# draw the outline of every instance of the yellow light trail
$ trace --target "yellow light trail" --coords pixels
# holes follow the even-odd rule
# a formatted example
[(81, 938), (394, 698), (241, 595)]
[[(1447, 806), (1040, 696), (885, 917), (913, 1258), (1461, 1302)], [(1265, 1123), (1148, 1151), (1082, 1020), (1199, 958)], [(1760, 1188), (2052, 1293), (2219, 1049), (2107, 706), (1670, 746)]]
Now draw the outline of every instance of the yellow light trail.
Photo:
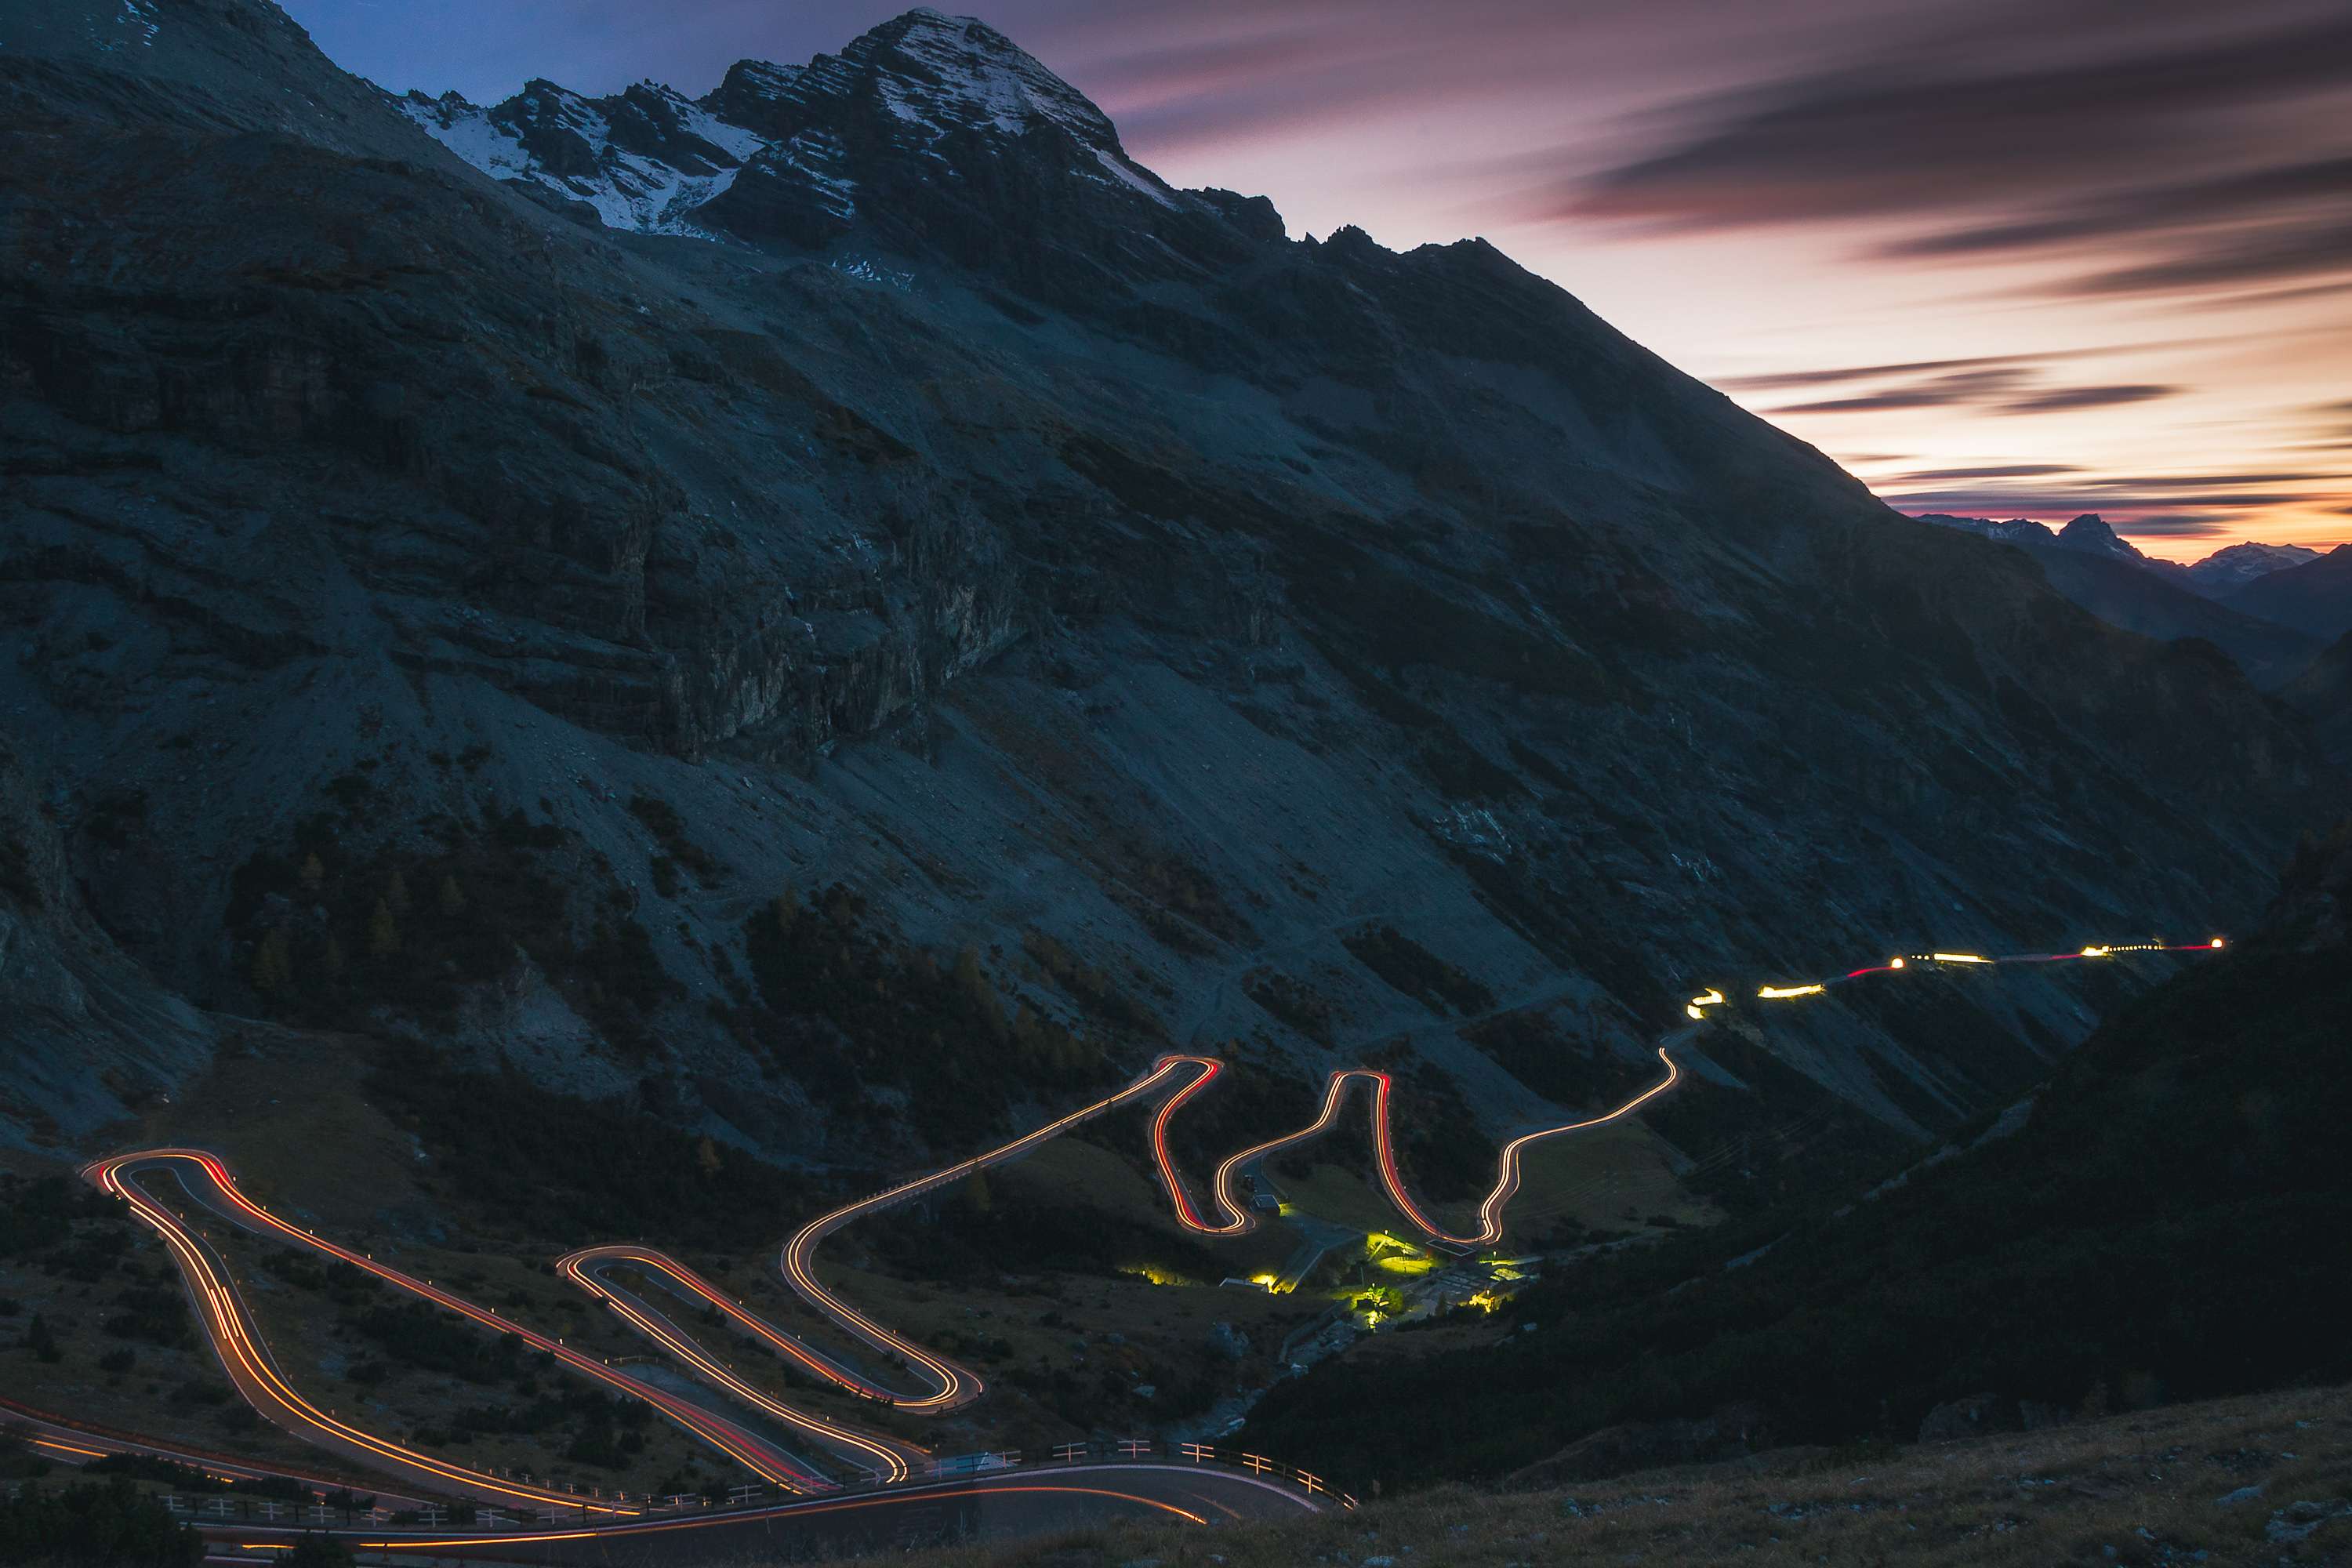
[(31, 1446), (94, 1458), (107, 1457), (108, 1451), (89, 1448), (37, 1436), (29, 1439)]
[(1825, 986), (1820, 983), (1790, 986), (1764, 986), (1757, 992), (1758, 998), (1776, 1000), (1795, 998), (1823, 994)]
[(136, 1215), (159, 1233), (172, 1250), (198, 1305), (199, 1316), (233, 1381), (261, 1413), (298, 1434), (355, 1448), (396, 1468), (477, 1495), (562, 1508), (581, 1507), (613, 1516), (628, 1510), (551, 1489), (519, 1485), (373, 1436), (317, 1407), (280, 1376), (236, 1292), (178, 1217), (129, 1180), (125, 1167), (194, 1164), (240, 1222), (351, 1264), (499, 1331), (510, 1333), (591, 1377), (656, 1406), (663, 1414), (772, 1484), (799, 1490), (823, 1479), (803, 1476), (780, 1456), (719, 1417), (604, 1366), (596, 1359), (284, 1222), (243, 1196), (225, 1165), (205, 1151), (161, 1148), (98, 1161), (84, 1173), (100, 1189), (125, 1200)]
[(658, 1343), (707, 1381), (772, 1416), (833, 1447), (854, 1453), (886, 1481), (900, 1481), (909, 1475), (908, 1457), (924, 1458), (923, 1451), (909, 1445), (897, 1446), (788, 1406), (741, 1379), (702, 1350), (698, 1344), (593, 1276), (593, 1269), (619, 1261), (662, 1272), (771, 1344), (795, 1355), (803, 1363), (835, 1376), (829, 1365), (814, 1357), (795, 1342), (713, 1289), (690, 1269), (658, 1253), (624, 1246), (579, 1250), (559, 1260), (558, 1272), (605, 1305), (638, 1332)]
[[(488, 1546), (511, 1547), (530, 1543), (594, 1540), (608, 1541), (746, 1523), (747, 1516), (708, 1515), (694, 1518), (655, 1521), (608, 1528), (497, 1535), (436, 1537), (381, 1537), (350, 1542), (358, 1550), (374, 1552), (440, 1552)], [(1138, 1505), (1205, 1526), (1208, 1519), (1173, 1503), (1131, 1492), (1068, 1484), (1027, 1483), (984, 1486), (980, 1493), (1070, 1495), (1107, 1499)], [(919, 1503), (927, 1494), (916, 1493), (803, 1503), (767, 1511), (766, 1517), (790, 1518)], [(236, 1543), (240, 1551), (288, 1551), (292, 1543), (281, 1541), (249, 1541)]]
[(980, 1155), (840, 1207), (807, 1223), (784, 1244), (779, 1264), (788, 1284), (821, 1315), (875, 1347), (900, 1357), (932, 1381), (932, 1393), (912, 1398), (884, 1395), (903, 1409), (927, 1411), (951, 1409), (979, 1396), (985, 1386), (977, 1374), (903, 1338), (856, 1310), (821, 1283), (810, 1266), (816, 1247), (827, 1237), (856, 1218), (937, 1189), (1012, 1158), (1076, 1125), (1158, 1089), (1189, 1067), (1217, 1070), (1217, 1064), (1205, 1058), (1172, 1056), (1160, 1060), (1151, 1071), (1115, 1093)]

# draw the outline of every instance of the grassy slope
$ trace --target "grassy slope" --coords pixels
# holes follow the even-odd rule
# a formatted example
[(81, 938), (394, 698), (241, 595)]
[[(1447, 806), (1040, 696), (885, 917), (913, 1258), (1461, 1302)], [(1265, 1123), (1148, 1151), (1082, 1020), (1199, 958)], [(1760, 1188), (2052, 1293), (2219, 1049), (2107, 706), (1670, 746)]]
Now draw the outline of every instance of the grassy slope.
[[(1454, 1485), (1291, 1525), (1221, 1528), (1152, 1526), (898, 1555), (903, 1568), (1109, 1568), (1149, 1562), (1161, 1568), (1274, 1568), (1391, 1561), (1402, 1568), (1527, 1568), (1530, 1564), (1728, 1563), (1757, 1565), (1902, 1563), (1943, 1568), (2073, 1564), (2340, 1563), (2352, 1550), (2352, 1512), (2324, 1521), (2301, 1541), (2269, 1540), (2273, 1522), (2302, 1500), (2352, 1510), (2352, 1389), (2328, 1388), (2179, 1406), (2029, 1434), (1895, 1450), (1790, 1450), (1736, 1464), (1653, 1472), (1576, 1489), (1493, 1495)], [(2216, 1500), (2250, 1485), (2262, 1496), (2220, 1507)]]

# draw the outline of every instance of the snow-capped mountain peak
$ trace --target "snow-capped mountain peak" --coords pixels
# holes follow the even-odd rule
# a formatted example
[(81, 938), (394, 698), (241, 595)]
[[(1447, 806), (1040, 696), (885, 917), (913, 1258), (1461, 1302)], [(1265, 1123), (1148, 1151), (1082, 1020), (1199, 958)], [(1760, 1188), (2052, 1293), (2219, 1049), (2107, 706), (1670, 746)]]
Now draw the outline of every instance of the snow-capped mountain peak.
[(974, 18), (950, 16), (921, 7), (870, 31), (848, 46), (840, 62), (869, 69), (878, 91), (896, 117), (929, 129), (989, 128), (1006, 134), (1021, 134), (1037, 119), (1055, 123), (1092, 151), (1118, 152), (1117, 132), (1108, 119), (1089, 100), (993, 28)]
[[(858, 185), (879, 173), (894, 189), (904, 185), (882, 168), (914, 157), (933, 172), (914, 178), (964, 178), (961, 164), (1018, 148), (1068, 176), (1175, 211), (1199, 207), (1126, 156), (1111, 121), (1086, 97), (986, 23), (924, 8), (905, 13), (803, 67), (744, 59), (700, 100), (651, 81), (595, 100), (541, 79), (495, 107), (412, 92), (398, 107), (431, 136), (483, 172), (562, 202), (584, 204), (605, 226), (656, 233), (774, 238), (821, 247), (855, 222)], [(760, 188), (713, 207), (749, 169)]]
[(2148, 558), (2136, 547), (2118, 536), (2111, 526), (2097, 513), (2085, 513), (2072, 519), (2057, 532), (2056, 541), (2061, 547), (2136, 564), (2147, 564)]
[(2290, 568), (2318, 558), (2320, 552), (2298, 545), (2278, 545), (2249, 541), (2223, 548), (2188, 567), (2189, 574), (2210, 593), (2220, 594), (2242, 586), (2273, 572)]

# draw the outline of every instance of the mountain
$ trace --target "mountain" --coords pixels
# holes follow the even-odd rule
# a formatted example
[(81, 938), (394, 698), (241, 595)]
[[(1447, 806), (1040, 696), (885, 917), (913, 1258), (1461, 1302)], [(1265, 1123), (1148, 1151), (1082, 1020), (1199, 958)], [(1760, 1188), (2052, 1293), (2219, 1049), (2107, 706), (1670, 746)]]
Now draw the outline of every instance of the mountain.
[[(242, 1017), (496, 1066), (792, 1160), (909, 1163), (1080, 1094), (1174, 1043), (1234, 1047), (1293, 1081), (1381, 1049), (1493, 1131), (1580, 1094), (1570, 1063), (1635, 1068), (1687, 988), (1931, 942), (2007, 947), (2228, 925), (2259, 905), (2277, 855), (2340, 796), (2344, 779), (2212, 648), (2124, 634), (2066, 604), (2016, 552), (1897, 518), (1828, 460), (1668, 366), (1481, 240), (1391, 252), (1357, 229), (1296, 242), (1264, 198), (1166, 187), (1077, 92), (982, 23), (914, 11), (802, 68), (744, 62), (701, 100), (648, 87), (592, 100), (541, 82), (495, 109), (392, 98), (339, 70), (260, 0), (202, 0), (116, 14), (0, 0), (11, 225), (1, 256), (0, 716), (68, 868), (45, 918), (86, 923), (206, 1030)], [(2001, 1100), (2079, 1037), (2120, 970), (1950, 995), (1935, 1022), (1839, 1014), (1803, 1069), (1846, 1107), (1909, 1139)], [(9, 1049), (46, 1054), (41, 1102), (5, 1112), (14, 1139), (92, 1140), (106, 1107), (63, 1086), (100, 1067), (12, 1021)], [(130, 1105), (193, 1069), (175, 1053), (116, 1072), (108, 1105)], [(1475, 1007), (1390, 977), (1454, 968)]]
[(2189, 565), (2149, 556), (2116, 534), (2098, 513), (2078, 515), (2058, 531), (2028, 518), (1999, 521), (1939, 513), (1914, 514), (1920, 521), (2032, 548), (2059, 548), (2111, 559), (2147, 570), (2194, 592), (2217, 599), (2265, 575), (2316, 559), (2320, 552), (2300, 546), (2246, 542), (2225, 547)]
[(2172, 566), (2169, 563), (2158, 563), (2116, 534), (2098, 513), (2077, 515), (2058, 531), (2054, 541), (2060, 548), (2144, 567)]
[[(1591, 1257), (1517, 1299), (1505, 1323), (1435, 1333), (1421, 1354), (1388, 1356), (1376, 1379), (1327, 1366), (1276, 1387), (1250, 1421), (1247, 1442), (1394, 1486), (1496, 1477), (1555, 1486), (1626, 1470), (1801, 1444), (1924, 1440), (1940, 1435), (2050, 1425), (2109, 1409), (2340, 1381), (2352, 1374), (2336, 1305), (2352, 1287), (2352, 1190), (2331, 1131), (2352, 1111), (2352, 1056), (2341, 1047), (2352, 992), (2352, 823), (2299, 848), (2257, 933), (2119, 1009), (2031, 1093), (1862, 1196), (1786, 1206), (1663, 1247)], [(1413, 1409), (1417, 1439), (1408, 1451), (1381, 1428), (1378, 1410)], [(1696, 1043), (1705, 1056), (1737, 1043), (1717, 1037)]]
[(2342, 765), (2352, 766), (2352, 631), (2324, 650), (2303, 672), (2279, 689), (2278, 698), (2311, 721), (2315, 737), (2325, 752)]
[(2299, 545), (2275, 545), (2249, 541), (2222, 548), (2185, 568), (2188, 575), (2201, 592), (2219, 597), (2270, 574), (2318, 558), (2320, 552)]
[(1997, 521), (1937, 513), (1917, 514), (1916, 520), (2032, 549), (2060, 550), (2114, 561), (2168, 576), (2186, 572), (2176, 563), (2149, 557), (2119, 536), (2099, 513), (2079, 514), (2055, 531), (2042, 522), (2025, 519)]
[(2226, 651), (2261, 689), (2273, 689), (2306, 667), (2320, 647), (2318, 640), (2301, 632), (2214, 602), (2177, 584), (2168, 574), (2159, 575), (2116, 558), (2059, 547), (2036, 555), (2047, 580), (2062, 595), (2112, 625), (2159, 639), (2200, 638)]
[(413, 92), (397, 106), (424, 130), (477, 167), (563, 207), (581, 205), (603, 225), (636, 231), (819, 243), (859, 227), (858, 200), (880, 204), (864, 222), (890, 229), (919, 205), (936, 217), (940, 205), (907, 187), (930, 184), (935, 174), (957, 181), (1016, 150), (1034, 154), (1049, 143), (1065, 195), (1074, 179), (1136, 194), (1168, 209), (1214, 210), (1199, 197), (1182, 197), (1127, 156), (1109, 121), (1089, 101), (990, 27), (919, 9), (876, 27), (836, 56), (821, 56), (803, 68), (740, 61), (714, 90), (696, 101), (652, 82), (596, 100), (535, 79), (513, 99), (484, 110), (452, 93), (436, 100)]
[(2324, 556), (2267, 574), (2225, 596), (2229, 607), (2291, 626), (2323, 640), (2331, 640), (2352, 629), (2352, 544), (2339, 545)]
[(2299, 673), (2319, 651), (2319, 640), (2292, 628), (2213, 602), (2189, 570), (2147, 557), (2122, 539), (2096, 513), (2076, 517), (2056, 532), (2032, 520), (1992, 521), (1927, 513), (1920, 521), (2018, 545), (2032, 554), (2052, 588), (2111, 625), (2165, 641), (2198, 637), (2224, 650), (2261, 689), (2273, 689)]
[(2030, 547), (2055, 547), (2057, 535), (2043, 523), (2025, 519), (2000, 521), (1962, 517), (1949, 514), (1916, 514), (1916, 521), (1969, 532), (1998, 541)]

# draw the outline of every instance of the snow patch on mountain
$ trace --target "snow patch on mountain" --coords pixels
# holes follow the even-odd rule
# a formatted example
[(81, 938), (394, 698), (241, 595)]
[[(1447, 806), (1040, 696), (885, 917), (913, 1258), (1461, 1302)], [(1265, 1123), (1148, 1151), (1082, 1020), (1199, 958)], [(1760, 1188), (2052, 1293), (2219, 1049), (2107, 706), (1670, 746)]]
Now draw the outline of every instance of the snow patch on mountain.
[(1108, 149), (1097, 149), (1095, 153), (1097, 162), (1116, 181), (1130, 187), (1160, 205), (1173, 209), (1177, 205), (1168, 193), (1151, 183)]
[(745, 162), (772, 146), (766, 137), (726, 121), (667, 88), (637, 89), (662, 112), (674, 148), (667, 158), (625, 146), (616, 141), (614, 118), (606, 106), (547, 84), (535, 83), (521, 96), (488, 110), (451, 93), (436, 100), (411, 92), (396, 107), (458, 157), (495, 178), (532, 183), (566, 200), (586, 203), (605, 226), (641, 232), (709, 237), (691, 218), (695, 210), (731, 184)]
[(2251, 541), (2223, 548), (2188, 567), (2189, 574), (2210, 593), (2221, 594), (2244, 585), (2273, 572), (2290, 568), (2318, 558), (2320, 552), (2298, 545), (2276, 545)]
[(138, 28), (140, 43), (144, 47), (152, 47), (160, 27), (153, 12), (140, 4), (138, 0), (121, 0), (122, 14), (115, 18), (118, 25), (127, 24)]

